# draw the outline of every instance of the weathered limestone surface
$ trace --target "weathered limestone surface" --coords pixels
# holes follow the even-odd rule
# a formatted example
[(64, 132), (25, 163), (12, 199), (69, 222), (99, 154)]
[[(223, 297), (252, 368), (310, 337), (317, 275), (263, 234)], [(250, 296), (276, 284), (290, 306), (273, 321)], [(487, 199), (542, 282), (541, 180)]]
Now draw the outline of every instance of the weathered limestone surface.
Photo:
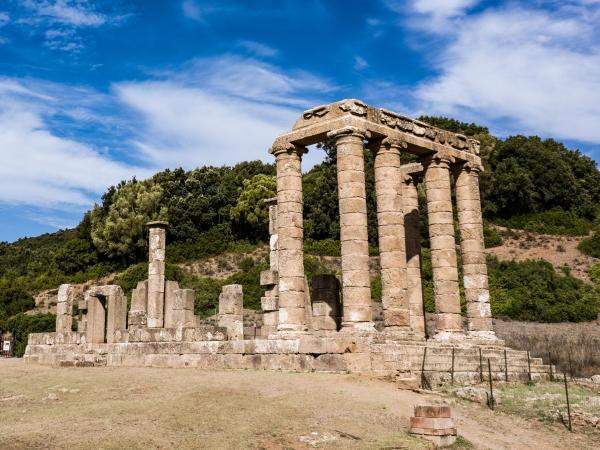
[(167, 223), (157, 221), (148, 223), (149, 231), (149, 258), (148, 281), (147, 323), (149, 327), (163, 327), (164, 323), (164, 306), (165, 284), (165, 265), (166, 233)]
[(462, 332), (462, 319), (460, 313), (460, 302), (456, 250), (451, 193), (450, 174), (449, 166), (452, 161), (443, 156), (436, 156), (422, 160), (425, 171), (425, 181), (428, 215), (434, 290), (437, 317), (436, 322), (436, 328), (440, 338), (446, 337), (446, 332)]
[(464, 164), (458, 167), (455, 173), (456, 183), (456, 198), (461, 240), (461, 252), (463, 268), (463, 283), (467, 305), (468, 329), (474, 335), (495, 337), (492, 324), (486, 260), (483, 230), (483, 223), (479, 187), (479, 170), (468, 165)]
[(410, 317), (410, 327), (413, 332), (424, 335), (425, 331), (425, 321), (423, 300), (421, 270), (421, 240), (419, 218), (419, 205), (417, 187), (417, 176), (406, 174), (403, 178), (402, 190), (403, 194), (403, 204), (406, 244), (407, 272), (407, 296), (409, 305)]
[(364, 141), (367, 131), (351, 127), (347, 127), (332, 131), (327, 135), (336, 140), (337, 154), (337, 170), (339, 201), (341, 253), (342, 257), (342, 283), (344, 310), (342, 327), (347, 330), (373, 330), (369, 269), (368, 235), (364, 164)]
[(243, 331), (243, 294), (242, 285), (235, 284), (223, 286), (222, 292), (219, 297), (219, 305), (218, 326), (226, 328), (229, 340), (241, 340), (244, 338)]
[(402, 201), (402, 179), (400, 167), (400, 151), (407, 145), (399, 140), (389, 139), (384, 139), (376, 149), (374, 163), (379, 242), (384, 322), (386, 327), (408, 329), (410, 324), (409, 306), (407, 295), (407, 281), (405, 241), (405, 228)]
[(57, 301), (56, 332), (67, 332), (71, 331), (73, 320), (73, 308), (80, 296), (80, 292), (71, 285), (69, 284), (63, 284), (59, 287)]
[(138, 283), (136, 288), (132, 290), (131, 297), (131, 305), (128, 317), (128, 326), (147, 326), (147, 314), (148, 292), (148, 280), (143, 280)]
[(86, 331), (87, 341), (91, 343), (113, 342), (115, 329), (126, 329), (127, 307), (127, 299), (120, 286), (114, 285), (107, 285), (93, 287), (85, 293), (85, 300), (87, 309), (86, 318), (87, 326)]
[(270, 149), (276, 158), (277, 176), (277, 229), (279, 285), (279, 313), (277, 329), (283, 332), (301, 332), (307, 329), (305, 321), (305, 296), (303, 250), (303, 207), (301, 161), (301, 156), (306, 150), (302, 147), (289, 145), (276, 147)]

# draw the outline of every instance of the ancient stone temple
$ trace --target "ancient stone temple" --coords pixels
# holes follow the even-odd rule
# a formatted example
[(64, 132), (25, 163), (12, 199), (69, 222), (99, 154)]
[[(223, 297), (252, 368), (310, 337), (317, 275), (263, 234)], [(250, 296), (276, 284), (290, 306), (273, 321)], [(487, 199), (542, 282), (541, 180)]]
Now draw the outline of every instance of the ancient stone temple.
[[(304, 112), (291, 131), (278, 136), (270, 149), (277, 167), (277, 198), (264, 200), (270, 205), (270, 269), (260, 274), (265, 293), (261, 301), (263, 327), (251, 337), (244, 336), (242, 285), (225, 286), (218, 300), (219, 311), (212, 323), (194, 315), (195, 292), (165, 279), (165, 252), (168, 223), (149, 222), (149, 276), (132, 291), (129, 312), (125, 295), (119, 286), (97, 286), (82, 294), (67, 284), (60, 287), (56, 333), (31, 334), (25, 357), (30, 362), (64, 365), (111, 365), (323, 371), (352, 371), (393, 378), (409, 386), (455, 381), (478, 381), (489, 358), (493, 375), (500, 379), (545, 377), (549, 370), (537, 358), (529, 358), (527, 353), (506, 348), (493, 332), (483, 236), (483, 226), (479, 193), (479, 174), (482, 170), (478, 142), (380, 108), (375, 108), (353, 99), (313, 108)], [(337, 173), (340, 221), (341, 267), (340, 275), (320, 274), (307, 281), (304, 269), (303, 230), (302, 158), (309, 146), (331, 139), (337, 148)], [(364, 159), (365, 151), (373, 152), (382, 293), (383, 322), (375, 322), (370, 287), (371, 283)], [(431, 252), (435, 306), (435, 330), (427, 336), (421, 280), (419, 214), (427, 214)], [(422, 183), (427, 205), (420, 211), (417, 191)], [(411, 154), (417, 162), (401, 165), (401, 154)], [(461, 286), (466, 304), (466, 316), (461, 313)], [(71, 331), (74, 314), (78, 314), (77, 331)], [(455, 233), (454, 212), (458, 218), (458, 233)], [(462, 261), (462, 280), (459, 276), (458, 260)]]

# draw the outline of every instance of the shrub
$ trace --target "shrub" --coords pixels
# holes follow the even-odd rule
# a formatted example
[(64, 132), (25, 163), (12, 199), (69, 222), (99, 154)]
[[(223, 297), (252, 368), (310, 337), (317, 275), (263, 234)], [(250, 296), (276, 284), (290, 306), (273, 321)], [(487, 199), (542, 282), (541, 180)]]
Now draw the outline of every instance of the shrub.
[(553, 322), (573, 321), (571, 322), (594, 320), (600, 310), (600, 291), (591, 287), (583, 282), (570, 276), (557, 273), (549, 262), (543, 260), (518, 262), (512, 261), (500, 261), (492, 256), (488, 256), (488, 266), (490, 285), (490, 293), (492, 312), (494, 317), (507, 317), (515, 320)]
[(341, 251), (340, 242), (333, 239), (315, 240), (307, 239), (304, 245), (304, 250), (306, 254), (316, 255), (323, 256), (341, 256)]
[(585, 254), (596, 258), (600, 258), (600, 235), (597, 230), (591, 236), (586, 238), (582, 240), (578, 246), (578, 248), (581, 252)]
[(588, 273), (591, 280), (596, 284), (600, 284), (600, 263), (595, 263), (590, 269)]
[(0, 319), (3, 317), (9, 317), (28, 310), (34, 307), (35, 305), (34, 301), (31, 295), (21, 287), (6, 287), (1, 289), (0, 290)]
[(23, 313), (19, 313), (0, 323), (0, 330), (13, 332), (16, 341), (15, 348), (15, 355), (19, 357), (23, 356), (27, 343), (29, 333), (51, 332), (55, 330), (55, 323), (56, 319), (55, 315), (49, 314), (28, 315)]
[(496, 229), (485, 225), (483, 229), (484, 235), (484, 242), (485, 248), (489, 248), (501, 246), (503, 242), (502, 238)]
[(98, 256), (90, 241), (75, 237), (59, 248), (54, 254), (54, 260), (58, 269), (67, 274), (70, 274), (86, 270), (89, 267), (97, 263)]
[(556, 208), (548, 211), (513, 216), (507, 219), (495, 218), (494, 222), (500, 225), (512, 228), (521, 229), (537, 233), (557, 235), (568, 235), (577, 236), (586, 235), (589, 231), (592, 225), (590, 221), (584, 218), (579, 217), (575, 213), (565, 211), (559, 208)]

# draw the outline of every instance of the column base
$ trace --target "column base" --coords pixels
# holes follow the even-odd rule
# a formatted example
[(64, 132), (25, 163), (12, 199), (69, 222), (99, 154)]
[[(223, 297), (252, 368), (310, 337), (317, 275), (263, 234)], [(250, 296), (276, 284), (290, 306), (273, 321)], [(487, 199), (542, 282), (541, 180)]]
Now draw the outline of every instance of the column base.
[(375, 333), (376, 331), (375, 327), (374, 322), (370, 321), (368, 322), (342, 322), (342, 326), (339, 332), (358, 332)]
[(435, 341), (444, 342), (463, 342), (468, 338), (464, 331), (454, 330), (443, 330), (441, 331), (436, 331), (434, 335), (430, 339)]

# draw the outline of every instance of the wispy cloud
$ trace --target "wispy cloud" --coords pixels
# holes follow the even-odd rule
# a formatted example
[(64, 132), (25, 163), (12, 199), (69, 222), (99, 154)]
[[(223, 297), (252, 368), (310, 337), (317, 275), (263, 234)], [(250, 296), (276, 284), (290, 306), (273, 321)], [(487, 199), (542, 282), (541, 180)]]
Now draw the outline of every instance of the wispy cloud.
[(15, 24), (24, 27), (29, 27), (31, 33), (39, 33), (44, 35), (44, 45), (53, 50), (73, 53), (82, 50), (85, 46), (84, 39), (80, 36), (81, 30), (119, 25), (127, 19), (130, 15), (115, 11), (119, 3), (97, 2), (93, 4), (87, 0), (23, 0)]
[(254, 41), (248, 40), (242, 40), (238, 42), (239, 46), (254, 55), (261, 57), (274, 57), (279, 53), (277, 49), (262, 43)]
[(369, 65), (365, 58), (364, 58), (360, 56), (355, 56), (354, 59), (354, 69), (359, 71), (369, 67)]
[(109, 17), (99, 12), (95, 11), (91, 5), (86, 0), (57, 0), (53, 1), (45, 0), (24, 0), (23, 5), (31, 11), (39, 19), (46, 20), (53, 23), (63, 24), (78, 27), (97, 27), (103, 25), (109, 21)]
[(117, 96), (125, 105), (138, 113), (143, 125), (138, 131), (134, 144), (136, 148), (158, 167), (181, 165), (190, 168), (205, 164), (233, 164), (241, 160), (256, 159), (271, 160), (266, 151), (277, 135), (290, 128), (303, 109), (322, 100), (319, 96), (329, 92), (334, 92), (336, 88), (327, 81), (301, 71), (284, 71), (278, 67), (253, 60), (229, 55), (217, 58), (196, 60), (188, 64), (180, 71), (165, 74), (162, 79), (152, 81), (120, 83), (113, 86)]
[(577, 0), (553, 4), (554, 9), (512, 6), (501, 8), (488, 8), (454, 24), (449, 31), (428, 30), (439, 38), (435, 45), (428, 49), (427, 56), (436, 74), (410, 90), (415, 110), (456, 116), (466, 119), (486, 122), (507, 131), (534, 133), (566, 139), (600, 143), (600, 34), (595, 25), (600, 17), (598, 1)]
[(189, 19), (194, 20), (200, 22), (204, 20), (204, 16), (203, 12), (198, 3), (194, 0), (183, 0), (181, 3), (181, 8), (183, 15)]
[(54, 92), (42, 92), (42, 85), (26, 86), (27, 80), (0, 79), (0, 92), (4, 101), (0, 104), (0, 147), (3, 153), (3, 163), (0, 167), (0, 203), (33, 205), (42, 207), (73, 206), (90, 206), (99, 193), (103, 192), (106, 187), (134, 175), (143, 176), (149, 174), (147, 170), (119, 162), (101, 153), (91, 145), (57, 133), (50, 128), (51, 116), (59, 113), (65, 102), (69, 103), (73, 99), (56, 97), (55, 93), (66, 86), (54, 86)]

